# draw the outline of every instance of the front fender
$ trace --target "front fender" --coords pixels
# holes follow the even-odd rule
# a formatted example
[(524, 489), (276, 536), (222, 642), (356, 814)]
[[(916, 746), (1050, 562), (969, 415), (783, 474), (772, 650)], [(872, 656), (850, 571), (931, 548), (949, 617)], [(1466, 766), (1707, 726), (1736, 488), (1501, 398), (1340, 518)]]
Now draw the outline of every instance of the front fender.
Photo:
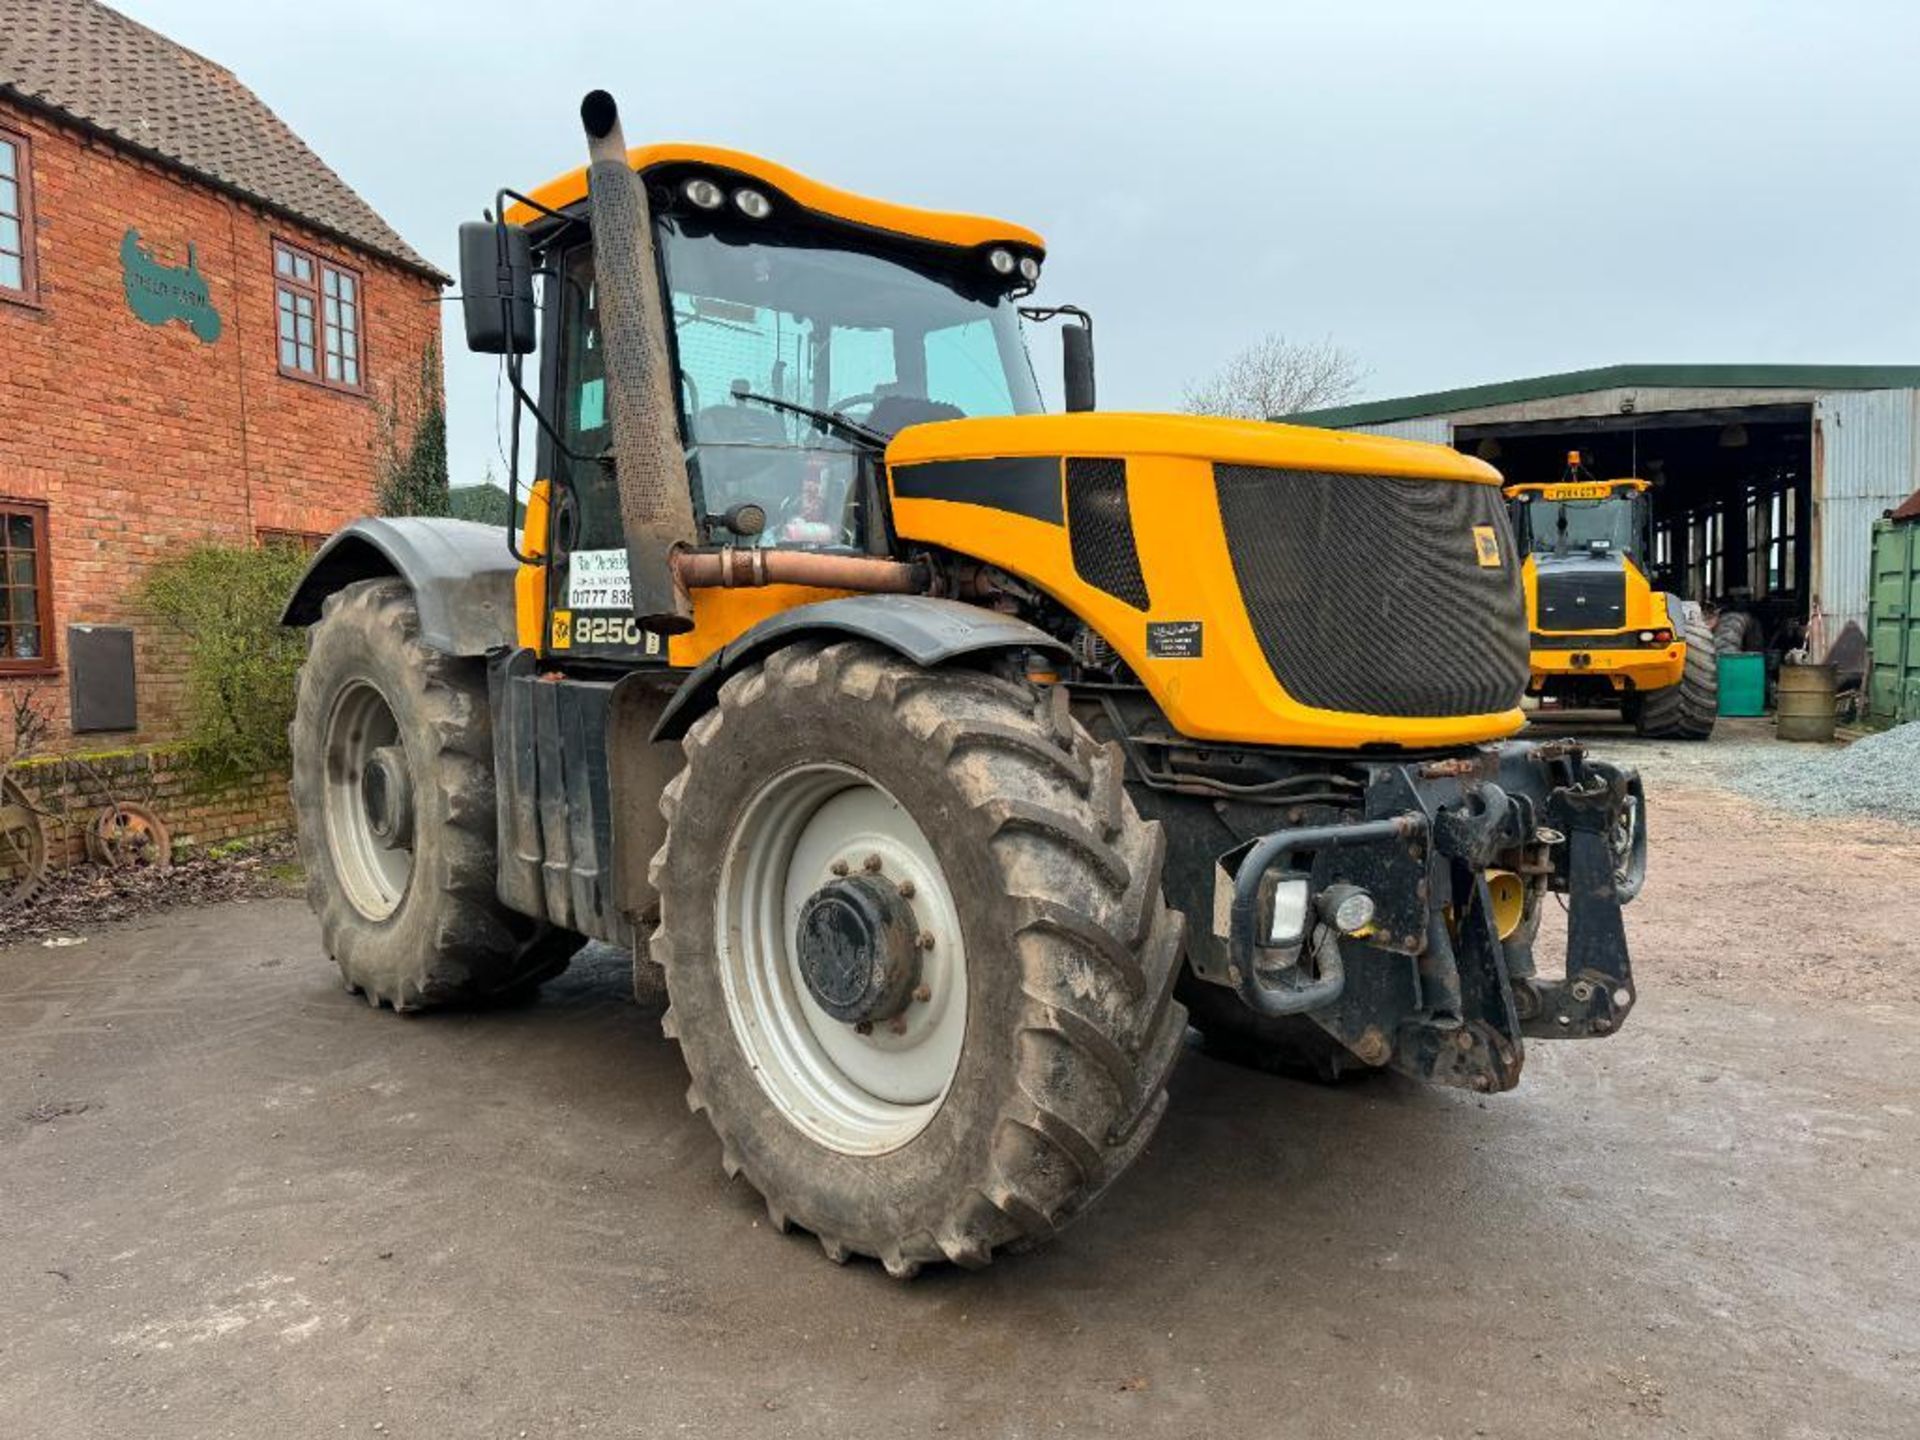
[(1003, 650), (1039, 650), (1064, 657), (1070, 652), (1060, 641), (1022, 620), (962, 602), (911, 595), (860, 595), (795, 607), (758, 624), (709, 657), (682, 683), (651, 732), (653, 740), (678, 740), (715, 701), (728, 674), (799, 638), (810, 635), (861, 638), (883, 645), (920, 666), (932, 667), (963, 656)]
[(327, 596), (357, 581), (393, 575), (409, 583), (419, 612), (421, 641), (431, 648), (454, 656), (478, 656), (515, 642), (514, 580), (517, 570), (500, 526), (446, 518), (414, 517), (370, 517), (356, 520), (333, 535), (316, 554), (283, 611), (281, 624), (307, 626), (319, 619)]

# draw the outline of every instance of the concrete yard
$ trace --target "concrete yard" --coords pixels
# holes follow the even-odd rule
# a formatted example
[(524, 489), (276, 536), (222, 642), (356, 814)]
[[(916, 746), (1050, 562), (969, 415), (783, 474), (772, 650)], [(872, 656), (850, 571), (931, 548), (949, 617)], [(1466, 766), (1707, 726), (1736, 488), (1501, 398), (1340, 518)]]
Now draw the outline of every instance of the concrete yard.
[(1091, 1435), (1459, 1437), (1638, 1436), (1913, 1437), (1920, 1405), (1920, 831), (1883, 821), (1790, 818), (1724, 788), (1683, 748), (1617, 744), (1646, 768), (1654, 801), (1654, 879), (1628, 915), (1643, 1000), (1617, 1039), (1532, 1048), (1520, 1090), (1489, 1100), (1388, 1078), (1332, 1090), (1238, 1070), (1193, 1051), (1175, 1076), (1170, 1113), (1145, 1159), (1087, 1219), (1039, 1254), (899, 1285), (866, 1262), (836, 1269), (808, 1236), (773, 1234), (751, 1192), (724, 1179), (706, 1122), (686, 1112), (678, 1052), (629, 993), (624, 957), (601, 949), (521, 1011), (412, 1019), (374, 1012), (342, 990), (297, 900), (174, 911), (54, 948), (31, 942), (0, 953), (0, 1437), (382, 1437)]

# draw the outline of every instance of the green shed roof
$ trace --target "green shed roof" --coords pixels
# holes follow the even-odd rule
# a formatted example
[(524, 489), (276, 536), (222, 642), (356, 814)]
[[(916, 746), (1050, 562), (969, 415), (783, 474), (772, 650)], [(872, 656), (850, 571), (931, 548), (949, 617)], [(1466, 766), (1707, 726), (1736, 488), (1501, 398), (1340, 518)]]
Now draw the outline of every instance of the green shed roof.
[(1347, 428), (1621, 388), (1703, 388), (1811, 390), (1816, 391), (1920, 388), (1920, 366), (1679, 364), (1627, 364), (1586, 369), (1302, 412), (1274, 419), (1329, 428)]

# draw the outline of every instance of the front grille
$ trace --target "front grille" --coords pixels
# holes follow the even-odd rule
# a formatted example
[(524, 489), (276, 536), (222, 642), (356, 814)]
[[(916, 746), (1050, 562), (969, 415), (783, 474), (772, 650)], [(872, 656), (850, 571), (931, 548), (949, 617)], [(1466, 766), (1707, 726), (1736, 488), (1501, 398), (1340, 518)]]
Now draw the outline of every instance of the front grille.
[(1149, 596), (1137, 552), (1128, 501), (1124, 460), (1070, 457), (1065, 461), (1069, 541), (1076, 571), (1082, 580), (1142, 611), (1150, 608)]
[(1577, 568), (1557, 569), (1550, 560), (1540, 566), (1537, 576), (1539, 627), (1544, 633), (1619, 628), (1625, 624), (1625, 570), (1617, 562), (1606, 567), (1581, 562)]
[[(1497, 486), (1452, 481), (1222, 465), (1215, 465), (1216, 490), (1235, 578), (1264, 655), (1277, 681), (1299, 702), (1318, 708), (1392, 717), (1446, 717), (1499, 712), (1517, 705), (1527, 677), (1527, 626), (1514, 542)], [(1498, 544), (1498, 565), (1480, 564), (1474, 528), (1491, 527)]]

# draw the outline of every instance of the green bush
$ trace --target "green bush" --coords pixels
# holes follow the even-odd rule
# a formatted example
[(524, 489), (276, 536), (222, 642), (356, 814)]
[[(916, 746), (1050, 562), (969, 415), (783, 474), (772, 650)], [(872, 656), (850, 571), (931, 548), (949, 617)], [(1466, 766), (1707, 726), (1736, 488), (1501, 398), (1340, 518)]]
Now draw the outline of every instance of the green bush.
[(202, 545), (160, 562), (150, 571), (142, 589), (145, 602), (168, 633), (185, 669), (188, 749), (196, 765), (213, 781), (285, 769), (288, 761), (287, 727), (292, 717), (296, 674), (306, 649), (304, 632), (280, 626), (279, 615), (310, 558), (293, 545), (270, 544), (259, 547)]

